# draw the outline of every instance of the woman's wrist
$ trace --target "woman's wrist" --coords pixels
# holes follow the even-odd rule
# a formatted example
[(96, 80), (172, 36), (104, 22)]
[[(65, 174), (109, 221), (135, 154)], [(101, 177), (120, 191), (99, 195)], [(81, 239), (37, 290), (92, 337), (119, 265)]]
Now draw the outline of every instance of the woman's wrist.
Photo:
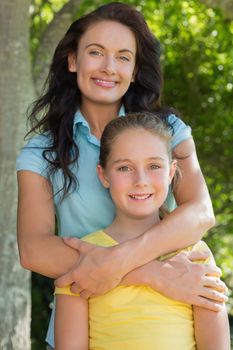
[(141, 254), (140, 253), (140, 249), (141, 241), (137, 238), (135, 239), (129, 240), (113, 247), (113, 254), (114, 254), (119, 267), (119, 271), (122, 276), (124, 276), (130, 272), (136, 269), (145, 263), (143, 258), (142, 256), (142, 261), (140, 261)]
[(164, 287), (164, 281), (160, 277), (161, 266), (161, 262), (156, 260), (153, 261), (148, 263), (142, 266), (137, 268), (125, 275), (121, 282), (121, 285), (146, 285), (157, 291), (162, 290)]

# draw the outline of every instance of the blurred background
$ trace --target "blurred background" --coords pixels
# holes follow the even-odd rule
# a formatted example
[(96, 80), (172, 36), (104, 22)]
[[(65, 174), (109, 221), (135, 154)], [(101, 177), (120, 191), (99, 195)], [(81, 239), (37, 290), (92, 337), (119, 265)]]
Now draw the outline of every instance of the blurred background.
[[(162, 64), (164, 75), (164, 86), (163, 101), (165, 105), (175, 107), (180, 113), (183, 120), (192, 127), (200, 163), (209, 188), (217, 221), (216, 227), (205, 234), (205, 239), (213, 252), (217, 263), (222, 269), (223, 279), (229, 288), (229, 302), (227, 306), (230, 321), (233, 328), (233, 209), (233, 93), (233, 1), (202, 0), (154, 0), (136, 1), (123, 1), (132, 4), (143, 13), (151, 29), (162, 43)], [(2, 53), (0, 63), (1, 72), (0, 79), (1, 96), (0, 117), (0, 156), (1, 162), (0, 197), (5, 199), (1, 202), (0, 233), (0, 264), (1, 268), (0, 285), (0, 349), (30, 349), (30, 336), (33, 350), (44, 349), (44, 339), (48, 323), (53, 291), (53, 281), (35, 274), (30, 274), (19, 267), (15, 237), (16, 188), (14, 164), (16, 155), (23, 143), (23, 137), (26, 131), (26, 122), (25, 111), (28, 105), (39, 93), (47, 73), (53, 50), (71, 22), (78, 17), (109, 1), (87, 0), (83, 1), (47, 0), (1, 0), (0, 9), (0, 45)], [(30, 330), (30, 313), (33, 317)]]

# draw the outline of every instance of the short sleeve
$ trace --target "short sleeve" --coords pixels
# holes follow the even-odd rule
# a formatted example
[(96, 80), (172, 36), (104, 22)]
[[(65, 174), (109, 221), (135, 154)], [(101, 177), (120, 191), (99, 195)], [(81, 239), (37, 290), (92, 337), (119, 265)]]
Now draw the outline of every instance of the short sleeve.
[(190, 126), (186, 125), (183, 121), (174, 114), (172, 114), (168, 116), (168, 122), (172, 129), (173, 133), (171, 144), (173, 150), (177, 145), (193, 136), (191, 134), (191, 130)]
[(195, 263), (203, 264), (207, 264), (216, 265), (215, 262), (213, 255), (210, 249), (207, 244), (203, 241), (200, 241), (195, 244), (196, 245), (190, 246), (184, 249), (180, 249), (174, 252), (169, 253), (159, 257), (158, 259), (159, 261), (163, 261), (172, 257), (178, 254), (178, 253), (188, 251), (188, 252), (192, 251), (199, 252), (207, 252), (209, 253), (209, 257), (204, 260), (196, 260)]
[(214, 265), (216, 265), (215, 260), (211, 251), (207, 244), (203, 241), (202, 240), (198, 242), (193, 246), (192, 247), (192, 251), (203, 252), (207, 252), (209, 253), (209, 257), (203, 262), (201, 263), (206, 263)]
[(23, 147), (20, 152), (16, 160), (16, 171), (24, 170), (28, 170), (37, 173), (42, 176), (48, 178), (48, 163), (43, 156), (43, 152), (50, 144), (51, 139), (46, 134), (42, 134), (31, 138)]

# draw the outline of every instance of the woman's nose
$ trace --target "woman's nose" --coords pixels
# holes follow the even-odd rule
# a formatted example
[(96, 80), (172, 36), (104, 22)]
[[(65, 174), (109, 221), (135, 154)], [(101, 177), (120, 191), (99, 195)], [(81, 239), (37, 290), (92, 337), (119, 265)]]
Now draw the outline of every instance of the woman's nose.
[(117, 74), (116, 73), (116, 65), (115, 61), (113, 57), (106, 57), (104, 61), (102, 63), (101, 72), (103, 72), (109, 75)]

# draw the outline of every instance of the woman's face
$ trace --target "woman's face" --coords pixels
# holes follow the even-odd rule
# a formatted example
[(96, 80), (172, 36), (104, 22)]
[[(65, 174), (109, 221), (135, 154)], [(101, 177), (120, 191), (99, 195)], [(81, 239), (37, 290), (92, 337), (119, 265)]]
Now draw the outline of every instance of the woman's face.
[(82, 106), (89, 104), (120, 104), (122, 98), (128, 89), (130, 84), (134, 80), (136, 53), (136, 41), (133, 32), (126, 26), (117, 22), (111, 21), (102, 21), (90, 26), (80, 39), (79, 45), (77, 53), (69, 56), (68, 61), (69, 71), (77, 73), (77, 81), (82, 97)]

